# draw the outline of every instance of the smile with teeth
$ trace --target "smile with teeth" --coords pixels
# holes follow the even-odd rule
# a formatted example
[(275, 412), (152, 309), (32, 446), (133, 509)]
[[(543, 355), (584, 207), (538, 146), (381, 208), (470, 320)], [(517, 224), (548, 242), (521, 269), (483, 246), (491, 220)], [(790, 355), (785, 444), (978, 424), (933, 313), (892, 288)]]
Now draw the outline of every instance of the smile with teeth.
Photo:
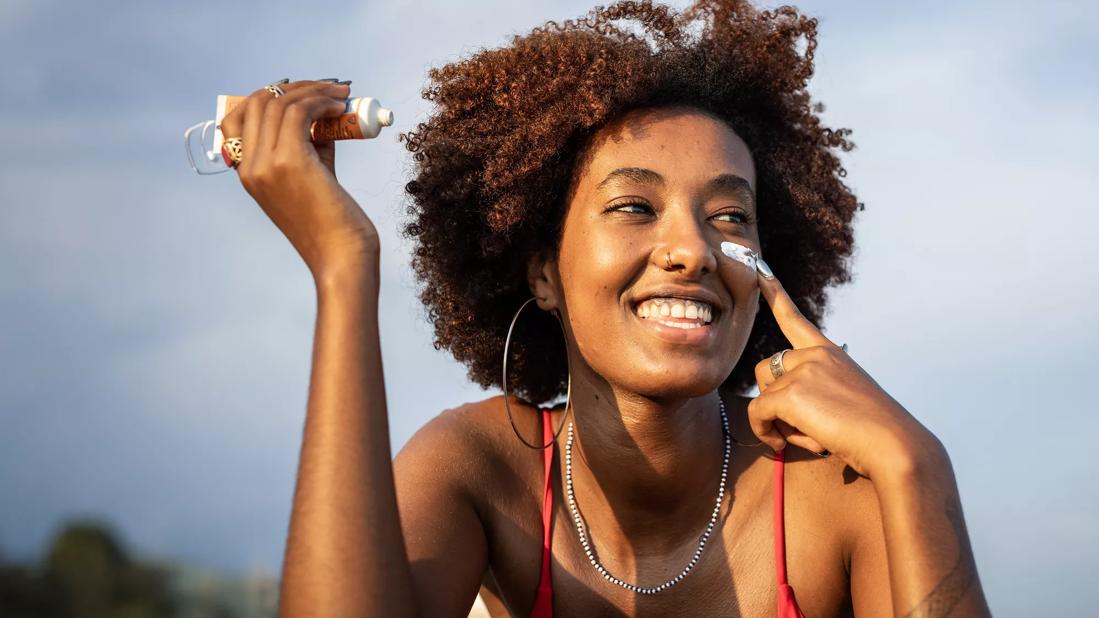
[(641, 319), (652, 319), (664, 325), (678, 328), (689, 329), (699, 328), (710, 323), (713, 318), (712, 308), (705, 302), (676, 298), (650, 298), (637, 305), (636, 312)]

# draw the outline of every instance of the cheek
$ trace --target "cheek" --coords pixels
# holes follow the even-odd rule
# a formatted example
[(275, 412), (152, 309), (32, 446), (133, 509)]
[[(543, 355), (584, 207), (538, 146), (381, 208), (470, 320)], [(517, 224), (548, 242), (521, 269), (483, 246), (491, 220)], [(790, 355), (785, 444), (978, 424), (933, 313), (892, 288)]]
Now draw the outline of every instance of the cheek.
[(631, 239), (590, 230), (574, 233), (562, 247), (561, 261), (564, 292), (570, 306), (579, 309), (596, 303), (601, 311), (607, 310), (609, 301), (615, 302), (636, 277), (639, 264), (643, 267), (645, 258), (639, 255), (637, 246)]
[(731, 293), (735, 302), (739, 306), (744, 306), (744, 302), (758, 298), (759, 287), (758, 282), (758, 274), (747, 265), (732, 258), (722, 256), (720, 261), (719, 274), (727, 288)]
[(569, 320), (577, 350), (589, 365), (607, 370), (609, 365), (621, 369), (621, 347), (629, 340), (623, 337), (627, 325), (623, 313), (632, 310), (623, 303), (623, 293), (635, 280), (640, 268), (646, 263), (644, 256), (637, 255), (638, 247), (628, 239), (599, 234), (590, 230), (578, 231), (563, 240), (560, 257), (561, 291), (568, 309)]
[(733, 338), (735, 347), (742, 352), (742, 347), (753, 327), (762, 303), (757, 273), (746, 266), (729, 258), (723, 258), (719, 273), (734, 302), (732, 327), (728, 334)]

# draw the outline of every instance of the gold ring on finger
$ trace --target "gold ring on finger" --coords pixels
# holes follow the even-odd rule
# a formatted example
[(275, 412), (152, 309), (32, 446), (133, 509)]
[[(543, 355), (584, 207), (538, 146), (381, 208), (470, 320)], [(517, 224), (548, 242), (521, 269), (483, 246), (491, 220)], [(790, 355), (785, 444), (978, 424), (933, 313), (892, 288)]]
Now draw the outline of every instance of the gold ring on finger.
[(777, 379), (784, 375), (785, 371), (783, 364), (783, 355), (790, 349), (786, 349), (774, 354), (770, 359), (769, 366), (773, 377)]
[(242, 146), (242, 138), (238, 137), (231, 137), (224, 140), (222, 146), (222, 155), (229, 167), (235, 168), (239, 166), (242, 160), (243, 153)]

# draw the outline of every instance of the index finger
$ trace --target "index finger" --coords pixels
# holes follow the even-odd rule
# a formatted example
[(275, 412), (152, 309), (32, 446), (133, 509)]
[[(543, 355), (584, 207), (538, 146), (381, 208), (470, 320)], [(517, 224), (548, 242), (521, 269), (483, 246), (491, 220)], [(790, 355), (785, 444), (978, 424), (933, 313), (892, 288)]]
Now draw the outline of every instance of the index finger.
[(762, 273), (771, 273), (770, 269), (762, 258), (757, 257), (757, 277), (761, 291), (771, 309), (782, 332), (796, 349), (824, 345), (837, 346), (829, 339), (809, 320), (802, 314), (786, 291), (781, 283), (773, 274), (769, 277)]

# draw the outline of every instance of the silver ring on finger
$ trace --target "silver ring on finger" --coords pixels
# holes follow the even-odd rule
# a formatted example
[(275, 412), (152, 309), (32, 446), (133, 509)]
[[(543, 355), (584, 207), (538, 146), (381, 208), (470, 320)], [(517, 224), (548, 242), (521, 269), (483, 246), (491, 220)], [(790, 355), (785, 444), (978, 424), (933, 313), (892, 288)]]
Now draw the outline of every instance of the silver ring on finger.
[(784, 375), (785, 371), (783, 364), (783, 355), (790, 350), (786, 349), (774, 354), (770, 359), (769, 366), (773, 377), (777, 379)]
[(273, 94), (276, 99), (284, 95), (285, 93), (280, 87), (279, 81), (265, 86), (265, 90)]

